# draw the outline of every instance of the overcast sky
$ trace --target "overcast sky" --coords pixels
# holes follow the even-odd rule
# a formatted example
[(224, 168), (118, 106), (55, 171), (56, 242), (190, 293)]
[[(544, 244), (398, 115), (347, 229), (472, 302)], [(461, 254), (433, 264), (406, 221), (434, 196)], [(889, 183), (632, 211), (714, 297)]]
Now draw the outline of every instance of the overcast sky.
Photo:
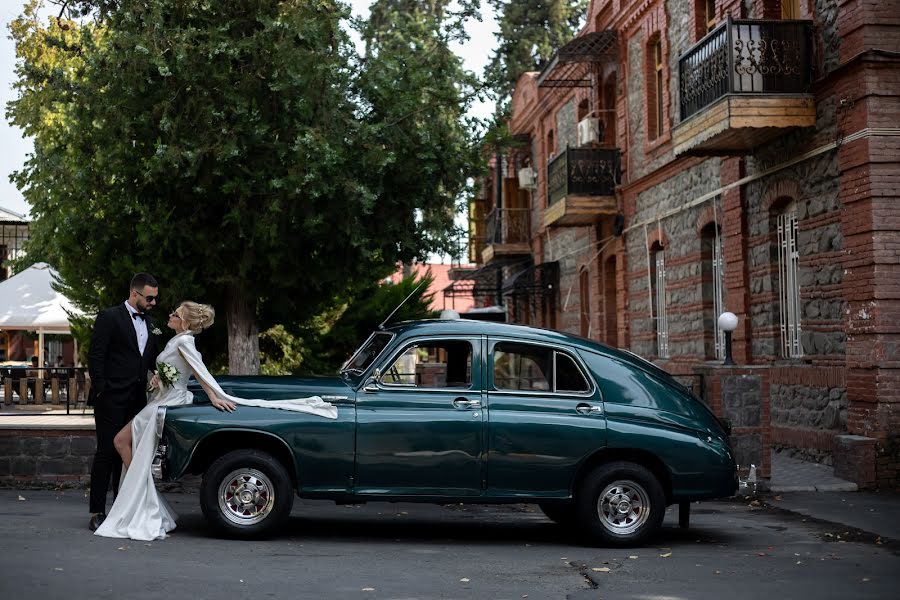
[[(22, 12), (24, 0), (0, 0), (0, 18), (2, 22), (2, 38), (0, 42), (0, 107), (4, 116), (0, 128), (0, 207), (22, 214), (28, 214), (29, 207), (16, 187), (9, 180), (9, 175), (22, 167), (27, 154), (33, 150), (30, 140), (24, 139), (20, 130), (9, 125), (5, 119), (6, 103), (15, 97), (12, 85), (14, 78), (15, 54), (14, 44), (9, 38), (8, 24)], [(494, 34), (496, 27), (489, 5), (482, 1), (483, 22), (470, 21), (467, 28), (472, 39), (454, 50), (463, 58), (466, 68), (480, 75), (495, 43)], [(372, 0), (349, 0), (355, 15), (366, 16)], [(476, 116), (487, 117), (492, 111), (488, 104), (478, 104), (472, 111)], [(54, 14), (53, 6), (46, 2), (48, 14)]]

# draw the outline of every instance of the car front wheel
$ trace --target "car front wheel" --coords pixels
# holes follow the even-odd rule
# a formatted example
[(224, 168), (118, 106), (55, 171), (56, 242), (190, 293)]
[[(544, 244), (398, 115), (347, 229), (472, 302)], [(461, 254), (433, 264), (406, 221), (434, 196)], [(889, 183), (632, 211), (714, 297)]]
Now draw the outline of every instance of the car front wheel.
[(229, 537), (250, 539), (268, 536), (275, 532), (288, 518), (293, 504), (293, 491), (290, 478), (284, 466), (269, 454), (254, 450), (241, 449), (229, 452), (218, 459), (209, 467), (203, 476), (200, 493), (201, 509), (207, 520), (217, 533)]
[(589, 542), (615, 546), (628, 546), (641, 544), (658, 529), (662, 522), (666, 506), (663, 489), (656, 477), (646, 468), (638, 464), (625, 462), (614, 462), (600, 466), (587, 477), (576, 500), (576, 510), (579, 522)]

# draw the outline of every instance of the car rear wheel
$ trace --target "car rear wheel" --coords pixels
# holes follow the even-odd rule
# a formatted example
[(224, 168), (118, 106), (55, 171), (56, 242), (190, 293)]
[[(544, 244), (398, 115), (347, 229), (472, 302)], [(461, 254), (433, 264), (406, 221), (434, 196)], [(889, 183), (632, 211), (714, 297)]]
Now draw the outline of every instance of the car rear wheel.
[(656, 477), (646, 468), (638, 464), (626, 462), (614, 462), (600, 466), (585, 479), (577, 498), (575, 508), (579, 523), (589, 542), (615, 546), (628, 546), (642, 544), (660, 527), (664, 516), (666, 505), (663, 489)]
[(252, 539), (271, 535), (287, 520), (293, 504), (293, 491), (290, 478), (284, 466), (269, 454), (254, 450), (243, 449), (230, 452), (217, 459), (207, 470), (203, 477), (200, 492), (201, 509), (207, 520), (216, 532), (227, 537)]

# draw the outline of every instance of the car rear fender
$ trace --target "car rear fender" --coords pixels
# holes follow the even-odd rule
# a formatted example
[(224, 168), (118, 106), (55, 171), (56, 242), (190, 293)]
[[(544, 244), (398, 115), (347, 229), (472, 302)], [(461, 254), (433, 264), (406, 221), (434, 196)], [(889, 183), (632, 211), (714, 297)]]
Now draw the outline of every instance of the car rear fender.
[(667, 503), (671, 503), (672, 491), (672, 480), (668, 469), (660, 458), (646, 450), (631, 448), (602, 448), (589, 456), (583, 461), (577, 470), (572, 483), (572, 495), (577, 494), (580, 487), (585, 478), (598, 467), (603, 464), (611, 462), (623, 461), (638, 464), (650, 470), (656, 477), (662, 487), (666, 497)]

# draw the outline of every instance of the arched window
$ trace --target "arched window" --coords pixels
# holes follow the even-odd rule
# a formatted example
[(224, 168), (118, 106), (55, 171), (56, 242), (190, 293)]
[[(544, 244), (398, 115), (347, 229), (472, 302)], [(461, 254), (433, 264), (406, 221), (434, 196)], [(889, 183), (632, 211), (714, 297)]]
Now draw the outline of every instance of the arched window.
[(724, 359), (724, 332), (719, 329), (717, 323), (718, 317), (723, 311), (723, 266), (722, 245), (719, 228), (715, 223), (711, 223), (701, 230), (701, 270), (703, 313), (704, 343), (705, 356), (709, 358)]
[(652, 311), (653, 327), (655, 334), (655, 353), (660, 359), (669, 357), (668, 338), (668, 329), (666, 309), (666, 284), (665, 255), (663, 247), (657, 242), (651, 249), (650, 254)]
[(796, 203), (790, 200), (777, 215), (776, 221), (777, 235), (777, 250), (780, 326), (782, 355), (786, 358), (801, 357), (803, 353), (800, 335), (801, 331), (800, 317), (801, 313), (799, 279), (798, 225)]
[(604, 310), (605, 329), (606, 343), (613, 346), (618, 346), (617, 331), (617, 315), (616, 284), (616, 257), (612, 256), (605, 261), (603, 278)]
[(647, 70), (646, 81), (648, 101), (648, 119), (647, 128), (649, 140), (654, 140), (662, 136), (664, 129), (664, 88), (663, 84), (664, 70), (664, 59), (661, 40), (661, 36), (657, 34), (651, 39), (646, 48), (647, 56)]
[(603, 91), (604, 105), (603, 121), (605, 125), (604, 130), (604, 143), (611, 146), (616, 146), (616, 73), (612, 72), (607, 78), (604, 83)]
[(580, 334), (584, 337), (590, 337), (592, 332), (591, 327), (590, 286), (590, 280), (588, 268), (582, 268), (579, 279), (580, 287)]

